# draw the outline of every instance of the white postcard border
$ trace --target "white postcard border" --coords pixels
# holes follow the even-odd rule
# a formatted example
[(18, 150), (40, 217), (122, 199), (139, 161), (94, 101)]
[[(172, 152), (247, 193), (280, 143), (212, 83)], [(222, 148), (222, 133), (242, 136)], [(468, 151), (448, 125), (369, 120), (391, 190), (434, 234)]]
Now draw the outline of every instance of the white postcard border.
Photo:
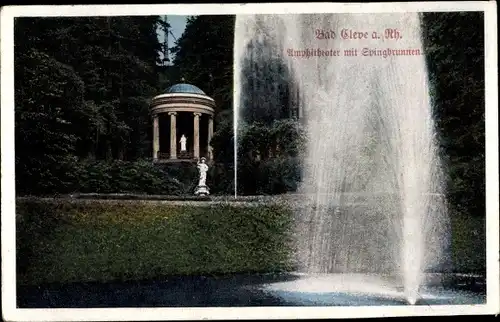
[[(498, 150), (498, 106), (496, 2), (489, 1), (479, 2), (469, 2), (353, 3), (348, 4), (322, 3), (222, 4), (162, 5), (108, 5), (62, 6), (21, 6), (3, 7), (1, 14), (1, 125), (2, 213), (2, 311), (5, 320), (28, 321), (37, 320), (50, 321), (137, 320), (260, 319), (335, 318), (453, 315), (499, 314), (499, 296), (500, 282), (499, 267)], [(16, 309), (15, 231), (14, 128), (14, 35), (13, 28), (14, 17), (29, 16), (81, 16), (156, 15), (161, 12), (180, 15), (211, 14), (240, 14), (253, 13), (270, 14), (335, 12), (340, 13), (355, 12), (360, 13), (405, 12), (410, 12), (485, 11), (485, 30), (486, 108), (485, 112), (486, 128), (486, 199), (487, 259), (487, 303), (482, 305), (391, 306), (347, 307), (242, 307), (220, 308), (120, 308), (98, 309)]]

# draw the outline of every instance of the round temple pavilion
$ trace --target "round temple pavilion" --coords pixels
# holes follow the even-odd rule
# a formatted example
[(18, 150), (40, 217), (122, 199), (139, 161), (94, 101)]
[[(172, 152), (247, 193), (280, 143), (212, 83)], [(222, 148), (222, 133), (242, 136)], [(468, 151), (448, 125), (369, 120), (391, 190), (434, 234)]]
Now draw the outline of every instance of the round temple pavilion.
[(153, 162), (168, 162), (191, 161), (197, 160), (204, 156), (208, 161), (213, 160), (213, 152), (210, 144), (213, 134), (213, 119), (215, 112), (215, 103), (213, 99), (207, 95), (199, 88), (193, 85), (185, 83), (179, 83), (170, 87), (161, 94), (154, 97), (151, 103), (151, 112), (153, 120)]

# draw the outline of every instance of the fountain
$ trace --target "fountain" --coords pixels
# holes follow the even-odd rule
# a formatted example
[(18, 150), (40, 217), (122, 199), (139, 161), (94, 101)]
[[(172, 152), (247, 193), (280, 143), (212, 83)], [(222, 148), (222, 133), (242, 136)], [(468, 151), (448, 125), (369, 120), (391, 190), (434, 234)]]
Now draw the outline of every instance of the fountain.
[[(402, 297), (410, 304), (415, 304), (421, 296), (421, 288), (425, 283), (425, 272), (435, 269), (443, 263), (448, 235), (446, 205), (431, 102), (418, 13), (395, 14), (349, 14), (245, 15), (237, 16), (235, 30), (235, 130), (244, 110), (249, 108), (249, 101), (260, 96), (268, 104), (276, 104), (274, 99), (280, 93), (275, 76), (283, 70), (264, 67), (265, 62), (279, 59), (285, 67), (290, 82), (298, 86), (302, 120), (307, 130), (308, 142), (304, 155), (303, 178), (300, 189), (304, 206), (297, 208), (297, 264), (300, 272), (323, 279), (330, 274), (345, 274), (346, 278), (336, 279), (335, 288), (351, 292), (354, 284), (356, 290)], [(377, 275), (371, 284), (359, 277)], [(371, 38), (375, 31), (380, 37)]]

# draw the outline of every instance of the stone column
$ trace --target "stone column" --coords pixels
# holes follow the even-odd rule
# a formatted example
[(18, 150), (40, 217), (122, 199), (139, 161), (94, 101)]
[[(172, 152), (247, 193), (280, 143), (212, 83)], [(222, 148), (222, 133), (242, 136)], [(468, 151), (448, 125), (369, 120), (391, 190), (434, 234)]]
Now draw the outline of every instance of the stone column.
[(170, 159), (176, 159), (177, 157), (177, 145), (176, 124), (176, 112), (169, 112), (170, 118)]
[(154, 114), (156, 115), (153, 115), (153, 159), (155, 162), (158, 158), (159, 146), (159, 119), (158, 114)]
[(194, 139), (193, 143), (194, 151), (194, 158), (198, 158), (200, 157), (200, 153), (199, 134), (199, 126), (201, 113), (194, 112)]
[(208, 156), (209, 160), (212, 160), (213, 158), (213, 152), (212, 147), (210, 143), (213, 136), (213, 116), (211, 115), (209, 116), (208, 127)]

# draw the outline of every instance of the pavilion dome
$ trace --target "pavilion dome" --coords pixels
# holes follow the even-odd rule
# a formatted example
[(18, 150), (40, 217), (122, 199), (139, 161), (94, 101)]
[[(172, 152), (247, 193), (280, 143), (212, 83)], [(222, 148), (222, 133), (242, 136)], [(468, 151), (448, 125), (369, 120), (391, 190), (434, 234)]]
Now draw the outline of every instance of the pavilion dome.
[(190, 84), (184, 83), (178, 83), (166, 89), (164, 93), (166, 94), (181, 93), (192, 94), (207, 95), (205, 94), (206, 93), (196, 86)]

